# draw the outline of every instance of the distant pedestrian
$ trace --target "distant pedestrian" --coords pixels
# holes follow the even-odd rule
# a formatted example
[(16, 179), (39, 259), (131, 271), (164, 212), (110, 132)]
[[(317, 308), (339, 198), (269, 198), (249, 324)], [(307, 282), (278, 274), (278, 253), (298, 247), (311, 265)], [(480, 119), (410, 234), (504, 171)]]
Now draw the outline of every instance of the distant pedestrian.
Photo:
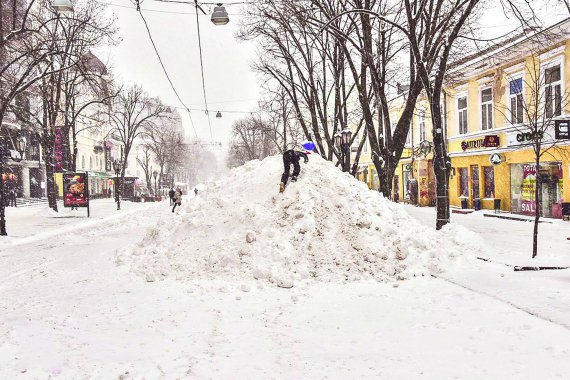
[(108, 188), (107, 191), (107, 198), (111, 198), (111, 188)]
[(173, 213), (176, 207), (181, 205), (182, 197), (182, 191), (179, 189), (181, 188), (177, 188), (174, 195), (174, 205), (172, 211)]
[(196, 187), (194, 190), (195, 195), (196, 197), (198, 193), (198, 189)]
[(15, 189), (13, 187), (10, 192), (10, 198), (11, 206), (16, 207), (17, 207), (17, 194)]
[(174, 202), (175, 192), (176, 191), (172, 188), (171, 188), (168, 193), (170, 200), (170, 205), (172, 206)]

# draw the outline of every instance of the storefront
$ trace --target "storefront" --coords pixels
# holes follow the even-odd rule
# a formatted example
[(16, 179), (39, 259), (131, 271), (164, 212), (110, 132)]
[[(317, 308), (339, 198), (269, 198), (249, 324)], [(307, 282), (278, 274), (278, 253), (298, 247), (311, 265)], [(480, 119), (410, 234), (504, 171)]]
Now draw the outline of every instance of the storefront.
[(450, 178), (450, 202), (452, 206), (461, 207), (463, 200), (468, 208), (477, 209), (493, 209), (495, 199), (501, 199), (501, 208), (508, 207), (509, 189), (510, 181), (508, 167), (505, 163), (504, 154), (500, 161), (490, 159), (501, 151), (500, 143), (502, 139), (500, 135), (489, 134), (475, 136), (471, 138), (459, 138), (451, 139), (449, 146), (452, 167)]
[(543, 217), (561, 218), (562, 212), (562, 202), (570, 198), (568, 186), (568, 172), (570, 165), (570, 146), (562, 145), (544, 153), (538, 174), (534, 162), (534, 151), (527, 146), (521, 144), (521, 138), (512, 133), (506, 133), (496, 136), (499, 142), (505, 142), (502, 146), (493, 142), (491, 146), (485, 146), (485, 140), (488, 136), (477, 137), (480, 142), (467, 145), (456, 140), (450, 143), (450, 152), (452, 167), (450, 182), (450, 204), (460, 208), (462, 199), (467, 201), (467, 207), (475, 209), (477, 205), (484, 209), (494, 210), (495, 200), (500, 201), (500, 210), (523, 215), (534, 215), (537, 203), (535, 193), (537, 177), (541, 178), (542, 188), (539, 197)]
[[(511, 180), (511, 212), (519, 214), (534, 216), (537, 208), (537, 201), (540, 203), (541, 216), (545, 217), (562, 218), (563, 186), (564, 179), (562, 162), (546, 162), (541, 163), (537, 174), (536, 164), (530, 163), (510, 164)], [(541, 183), (541, 189), (536, 200), (536, 186), (539, 179)]]
[(421, 206), (433, 206), (435, 203), (435, 179), (433, 169), (433, 162), (430, 155), (426, 158), (415, 158), (412, 162), (411, 158), (405, 158), (400, 161), (395, 174), (398, 182), (395, 181), (393, 191), (398, 191), (400, 196), (400, 200)]

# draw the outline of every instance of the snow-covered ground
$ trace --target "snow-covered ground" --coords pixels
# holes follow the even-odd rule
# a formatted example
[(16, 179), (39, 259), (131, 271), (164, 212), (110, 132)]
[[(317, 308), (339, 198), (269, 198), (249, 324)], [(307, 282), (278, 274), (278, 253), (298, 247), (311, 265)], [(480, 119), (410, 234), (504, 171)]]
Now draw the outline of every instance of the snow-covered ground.
[[(12, 379), (477, 379), (483, 378), (566, 379), (570, 370), (570, 271), (520, 273), (507, 266), (479, 261), (471, 257), (498, 247), (488, 234), (515, 233), (503, 223), (525, 223), (498, 220), (490, 232), (480, 231), (480, 237), (457, 225), (440, 234), (419, 225), (429, 219), (428, 210), (408, 210), (385, 201), (339, 173), (325, 167), (327, 184), (314, 179), (325, 163), (314, 157), (303, 169), (303, 176), (282, 195), (276, 195), (280, 166), (277, 158), (234, 171), (224, 183), (208, 184), (198, 197), (184, 197), (182, 209), (172, 215), (168, 203), (138, 204), (123, 202), (120, 213), (109, 200), (96, 201), (101, 214), (90, 220), (54, 217), (38, 210), (9, 210), (10, 239), (0, 242), (0, 378)], [(401, 252), (379, 251), (376, 259), (370, 250), (376, 244)], [(436, 241), (444, 257), (438, 257), (430, 240)], [(352, 223), (357, 232), (351, 234), (347, 227)], [(369, 257), (359, 261), (356, 251)], [(513, 238), (525, 238), (523, 231)]]
[[(494, 261), (511, 265), (524, 266), (528, 265), (533, 266), (541, 265), (550, 266), (570, 266), (570, 222), (558, 219), (542, 218), (539, 224), (539, 237), (538, 254), (536, 258), (532, 260), (532, 242), (533, 222), (502, 219), (494, 217), (486, 217), (485, 214), (495, 215), (493, 211), (483, 210), (467, 214), (451, 214), (452, 223), (460, 225), (484, 237), (486, 248), (481, 252), (481, 256)], [(404, 205), (405, 210), (412, 216), (426, 226), (434, 226), (436, 216), (434, 208)], [(522, 216), (512, 215), (516, 217)]]

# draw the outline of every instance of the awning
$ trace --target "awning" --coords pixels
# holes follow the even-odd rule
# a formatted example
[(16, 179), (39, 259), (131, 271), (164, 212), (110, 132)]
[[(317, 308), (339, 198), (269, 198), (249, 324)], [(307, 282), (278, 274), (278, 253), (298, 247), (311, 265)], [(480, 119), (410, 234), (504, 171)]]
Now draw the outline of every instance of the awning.
[(89, 178), (102, 179), (107, 179), (112, 178), (112, 175), (109, 174), (105, 172), (91, 171), (88, 172)]

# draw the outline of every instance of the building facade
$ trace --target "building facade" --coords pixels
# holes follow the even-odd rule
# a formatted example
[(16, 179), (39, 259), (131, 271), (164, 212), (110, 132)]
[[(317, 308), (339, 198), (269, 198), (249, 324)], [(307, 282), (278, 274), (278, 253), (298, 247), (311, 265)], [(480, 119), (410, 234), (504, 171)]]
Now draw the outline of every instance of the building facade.
[[(535, 193), (537, 177), (543, 185), (538, 200), (543, 217), (561, 217), (562, 203), (570, 201), (570, 142), (566, 121), (570, 119), (570, 18), (542, 31), (518, 35), (477, 54), (452, 64), (449, 69), (449, 78), (442, 97), (443, 123), (452, 167), (450, 179), (450, 204), (455, 207), (494, 209), (497, 205), (501, 210), (519, 214), (534, 215), (537, 205)], [(426, 206), (435, 205), (435, 179), (433, 168), (432, 122), (427, 101), (420, 96), (417, 103), (407, 142), (395, 174), (393, 186), (394, 198)], [(357, 177), (373, 189), (378, 189), (377, 175), (368, 153), (362, 153)], [(391, 121), (399, 118), (399, 105), (394, 103), (391, 107)], [(541, 163), (537, 169), (535, 161), (537, 151), (541, 156)]]

